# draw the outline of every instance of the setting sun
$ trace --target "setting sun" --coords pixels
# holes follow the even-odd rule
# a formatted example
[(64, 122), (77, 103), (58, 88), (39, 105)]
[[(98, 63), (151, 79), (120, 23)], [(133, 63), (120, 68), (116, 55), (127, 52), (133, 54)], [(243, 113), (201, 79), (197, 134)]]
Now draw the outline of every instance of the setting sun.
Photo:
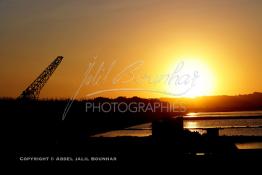
[(176, 74), (177, 78), (176, 82), (172, 84), (168, 84), (167, 88), (169, 92), (176, 95), (176, 96), (193, 98), (199, 96), (209, 95), (212, 93), (214, 85), (213, 79), (214, 79), (210, 68), (205, 64), (198, 59), (185, 58), (175, 64), (173, 68)]

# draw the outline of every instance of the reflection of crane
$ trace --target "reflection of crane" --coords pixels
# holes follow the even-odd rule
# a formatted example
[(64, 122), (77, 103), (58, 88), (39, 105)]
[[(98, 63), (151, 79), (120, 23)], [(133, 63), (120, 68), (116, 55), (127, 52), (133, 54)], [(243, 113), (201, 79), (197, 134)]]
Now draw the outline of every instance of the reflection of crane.
[(43, 72), (39, 75), (33, 83), (26, 88), (18, 98), (19, 99), (30, 99), (34, 100), (38, 99), (40, 92), (43, 87), (51, 76), (52, 74), (56, 69), (61, 62), (63, 58), (62, 56), (58, 56)]

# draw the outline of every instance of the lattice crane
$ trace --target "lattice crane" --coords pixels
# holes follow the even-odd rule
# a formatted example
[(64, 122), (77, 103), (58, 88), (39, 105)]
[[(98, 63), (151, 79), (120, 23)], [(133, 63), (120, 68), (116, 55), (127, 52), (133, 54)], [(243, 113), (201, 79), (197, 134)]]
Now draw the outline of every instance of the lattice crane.
[(41, 90), (47, 82), (48, 80), (59, 65), (63, 59), (63, 57), (62, 56), (58, 56), (41, 74), (24, 90), (18, 98), (19, 99), (26, 99), (35, 100), (39, 98), (39, 95)]

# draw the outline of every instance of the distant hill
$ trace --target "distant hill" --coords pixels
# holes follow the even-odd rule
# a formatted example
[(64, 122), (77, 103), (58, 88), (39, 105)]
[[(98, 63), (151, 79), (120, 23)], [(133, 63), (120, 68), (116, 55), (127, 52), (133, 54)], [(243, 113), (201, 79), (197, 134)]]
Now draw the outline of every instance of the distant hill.
[(170, 103), (181, 104), (181, 103), (185, 105), (189, 111), (233, 111), (254, 110), (262, 110), (262, 93), (258, 92), (254, 92), (253, 94), (240, 95), (236, 96), (225, 96), (227, 95), (219, 96), (205, 96), (194, 98), (162, 98), (159, 100), (170, 102)]

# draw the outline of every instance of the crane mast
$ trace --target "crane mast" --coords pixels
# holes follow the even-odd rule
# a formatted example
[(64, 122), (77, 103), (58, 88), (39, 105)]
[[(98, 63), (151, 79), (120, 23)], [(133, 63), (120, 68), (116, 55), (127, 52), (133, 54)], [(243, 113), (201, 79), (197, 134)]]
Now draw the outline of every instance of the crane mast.
[(59, 65), (63, 59), (63, 57), (62, 56), (58, 56), (41, 74), (24, 90), (18, 98), (19, 99), (24, 99), (37, 100), (39, 97), (41, 89), (42, 89), (47, 82), (48, 80)]

